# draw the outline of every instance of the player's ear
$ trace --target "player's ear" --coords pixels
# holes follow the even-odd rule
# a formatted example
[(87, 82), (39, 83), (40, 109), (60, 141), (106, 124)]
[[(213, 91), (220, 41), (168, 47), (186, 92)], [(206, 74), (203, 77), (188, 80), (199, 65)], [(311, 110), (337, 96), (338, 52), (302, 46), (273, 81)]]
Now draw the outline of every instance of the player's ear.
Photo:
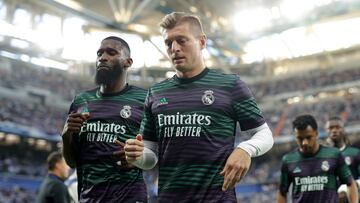
[(199, 41), (201, 50), (205, 48), (206, 48), (206, 46), (207, 38), (205, 34), (203, 35), (201, 35)]
[(124, 67), (127, 68), (132, 67), (130, 66), (134, 63), (133, 62), (132, 58), (128, 57), (130, 58), (126, 58), (124, 62)]

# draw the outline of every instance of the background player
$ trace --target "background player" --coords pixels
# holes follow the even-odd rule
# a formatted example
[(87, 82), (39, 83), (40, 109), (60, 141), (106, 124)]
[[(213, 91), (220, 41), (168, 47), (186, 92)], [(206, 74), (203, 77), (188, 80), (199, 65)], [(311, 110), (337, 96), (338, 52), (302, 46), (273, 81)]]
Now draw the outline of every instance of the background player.
[(345, 163), (344, 159), (339, 150), (335, 148), (322, 146), (318, 142), (318, 138), (317, 123), (314, 117), (310, 115), (302, 115), (295, 118), (293, 122), (293, 127), (298, 147), (299, 148), (285, 155), (282, 160), (280, 191), (278, 192), (277, 201), (279, 203), (285, 203), (289, 187), (292, 183), (292, 201), (295, 202), (338, 202), (339, 197), (337, 191), (338, 188), (337, 179), (343, 184), (347, 184), (349, 193), (349, 198), (351, 203), (358, 202), (358, 194), (356, 184), (347, 165)]

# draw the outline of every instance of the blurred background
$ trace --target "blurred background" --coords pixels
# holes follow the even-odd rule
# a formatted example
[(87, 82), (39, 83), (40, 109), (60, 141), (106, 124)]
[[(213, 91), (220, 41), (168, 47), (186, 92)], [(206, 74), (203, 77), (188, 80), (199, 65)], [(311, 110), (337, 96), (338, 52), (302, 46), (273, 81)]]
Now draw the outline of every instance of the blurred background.
[(228, 73), (237, 73), (251, 88), (275, 137), (275, 145), (269, 153), (253, 160), (252, 166), (245, 179), (236, 187), (239, 202), (274, 202), (279, 179), (281, 156), (296, 147), (291, 128), (291, 122), (297, 114), (310, 113), (317, 118), (320, 128), (320, 137), (325, 138), (324, 123), (329, 116), (340, 116), (346, 123), (346, 129), (349, 138), (355, 146), (359, 146), (360, 122), (360, 0), (231, 0), (225, 1), (211, 0), (30, 0), (0, 0), (0, 202), (33, 202), (38, 188), (47, 171), (45, 161), (47, 155), (62, 146), (60, 135), (71, 100), (76, 93), (94, 87), (93, 79), (95, 70), (96, 51), (102, 39), (110, 35), (120, 36), (129, 43), (134, 61), (128, 76), (128, 82), (144, 88), (170, 77), (175, 73), (167, 57), (158, 24), (164, 15), (173, 11), (183, 11), (198, 15), (202, 21), (209, 40), (204, 54), (207, 66)]

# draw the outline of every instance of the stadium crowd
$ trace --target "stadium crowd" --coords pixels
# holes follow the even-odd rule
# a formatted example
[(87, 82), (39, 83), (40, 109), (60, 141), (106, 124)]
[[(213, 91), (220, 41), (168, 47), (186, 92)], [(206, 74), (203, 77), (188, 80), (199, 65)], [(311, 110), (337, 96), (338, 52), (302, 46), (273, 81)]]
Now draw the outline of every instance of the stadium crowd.
[[(26, 86), (41, 88), (45, 88), (52, 92), (62, 96), (66, 100), (71, 100), (77, 92), (95, 86), (92, 77), (87, 79), (82, 78), (57, 70), (41, 67), (27, 67), (25, 63), (24, 65), (11, 65), (11, 70), (0, 68), (0, 85), (9, 88), (22, 88)], [(321, 69), (317, 69), (305, 74), (283, 77), (276, 79), (266, 79), (249, 85), (258, 101), (270, 95), (271, 96), (296, 91), (304, 91), (316, 88), (331, 86), (339, 84), (357, 81), (360, 77), (360, 68), (354, 68), (343, 70), (333, 69), (329, 70)]]
[(35, 202), (36, 197), (36, 193), (35, 191), (27, 190), (21, 187), (15, 187), (13, 188), (0, 188), (0, 202), (3, 203), (31, 203)]
[(65, 121), (66, 112), (65, 110), (57, 109), (39, 104), (26, 102), (27, 101), (9, 99), (9, 98), (2, 97), (0, 100), (0, 106), (3, 108), (0, 108), (0, 121), (7, 121), (26, 126), (30, 126), (38, 129), (48, 134), (53, 135), (57, 135), (60, 133)]
[[(46, 168), (45, 164), (41, 161), (27, 158), (20, 158), (16, 156), (10, 155), (6, 156), (2, 155), (1, 157), (0, 164), (0, 170), (3, 175), (10, 176), (18, 175), (32, 178), (43, 177), (46, 173)], [(27, 156), (32, 155), (29, 152)]]
[(353, 68), (355, 69), (339, 70), (330, 70), (318, 69), (305, 74), (281, 78), (274, 80), (266, 81), (266, 80), (255, 83), (250, 86), (254, 93), (256, 98), (260, 99), (269, 96), (277, 95), (283, 93), (298, 91), (302, 92), (313, 89), (323, 87), (331, 86), (339, 84), (357, 81), (360, 77), (360, 68)]
[(93, 80), (82, 80), (77, 77), (67, 74), (63, 71), (56, 70), (42, 67), (35, 67), (33, 66), (29, 67), (25, 64), (21, 65), (12, 65), (11, 70), (5, 69), (0, 69), (0, 85), (5, 87), (14, 89), (21, 88), (28, 86), (47, 90), (61, 96), (66, 100), (71, 100), (75, 95), (77, 91), (83, 90), (89, 87), (94, 86)]

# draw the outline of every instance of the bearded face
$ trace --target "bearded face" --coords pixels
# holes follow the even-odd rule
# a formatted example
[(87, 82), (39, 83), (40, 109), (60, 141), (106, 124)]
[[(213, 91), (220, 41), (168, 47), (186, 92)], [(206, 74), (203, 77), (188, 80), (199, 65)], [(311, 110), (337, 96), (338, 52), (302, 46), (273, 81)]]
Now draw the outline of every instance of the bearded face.
[(122, 75), (124, 72), (124, 66), (122, 63), (118, 62), (119, 63), (114, 64), (111, 66), (100, 63), (98, 64), (95, 76), (95, 83), (98, 85), (107, 85), (115, 83)]
[(107, 40), (103, 40), (100, 47), (97, 52), (96, 70), (95, 81), (96, 85), (107, 85), (116, 83), (122, 76), (125, 72), (125, 64), (126, 60), (124, 54), (122, 50), (121, 43), (115, 40), (109, 39)]

